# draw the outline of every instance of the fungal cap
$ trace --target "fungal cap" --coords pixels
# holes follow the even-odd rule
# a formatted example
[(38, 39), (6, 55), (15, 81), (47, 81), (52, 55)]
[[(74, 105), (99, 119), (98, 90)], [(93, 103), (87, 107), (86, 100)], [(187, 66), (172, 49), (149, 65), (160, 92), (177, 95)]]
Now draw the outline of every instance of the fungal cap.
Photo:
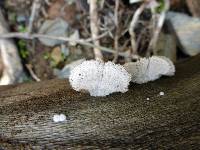
[(163, 56), (153, 56), (149, 58), (143, 58), (136, 62), (134, 62), (126, 63), (124, 66), (129, 73), (131, 74), (132, 78), (132, 82), (140, 84), (155, 80), (159, 78), (163, 75), (168, 76), (173, 76), (175, 73), (175, 67), (172, 61), (169, 59)]
[(89, 60), (91, 61), (85, 61), (81, 64), (75, 67), (71, 72), (69, 79), (71, 85), (74, 90), (78, 91), (85, 90), (89, 92), (91, 96), (105, 96), (115, 92), (120, 92), (124, 93), (128, 90), (128, 86), (131, 79), (131, 75), (127, 72), (123, 66), (115, 64), (111, 62), (104, 63), (99, 61), (93, 60)]

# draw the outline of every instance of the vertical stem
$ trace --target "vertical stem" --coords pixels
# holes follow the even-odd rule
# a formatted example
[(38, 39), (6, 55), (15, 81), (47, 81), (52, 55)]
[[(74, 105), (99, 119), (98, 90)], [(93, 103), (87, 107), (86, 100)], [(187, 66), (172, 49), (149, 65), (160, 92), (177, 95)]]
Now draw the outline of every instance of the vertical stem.
[(116, 52), (114, 56), (113, 62), (116, 62), (119, 54), (119, 44), (118, 39), (119, 41), (119, 34), (118, 36), (119, 32), (119, 21), (118, 16), (119, 18), (118, 14), (119, 4), (120, 1), (119, 0), (115, 0), (115, 9), (114, 16), (115, 14), (114, 18), (116, 30), (115, 34), (114, 43), (114, 48)]
[(28, 33), (31, 33), (32, 32), (33, 24), (35, 17), (38, 12), (37, 12), (40, 6), (40, 0), (34, 0), (33, 3), (32, 7), (31, 14), (29, 21), (28, 29)]
[(152, 38), (150, 42), (148, 47), (147, 56), (150, 56), (152, 50), (156, 48), (157, 40), (158, 42), (159, 35), (163, 26), (165, 19), (166, 13), (168, 10), (170, 6), (170, 0), (165, 0), (165, 7), (163, 11), (162, 10), (161, 14), (159, 14), (158, 20), (156, 25), (156, 29), (155, 30)]
[[(97, 39), (99, 32), (98, 20), (97, 5), (97, 0), (89, 0), (90, 4), (90, 25), (91, 35), (93, 39)], [(101, 52), (98, 48), (94, 48), (94, 51), (95, 59), (99, 60), (103, 60), (103, 56)], [(98, 46), (100, 46), (100, 44), (99, 40), (93, 40), (93, 43)]]
[(137, 54), (137, 50), (136, 47), (137, 49), (136, 43), (135, 34), (134, 30), (139, 18), (139, 17), (145, 8), (147, 4), (147, 2), (144, 2), (135, 12), (133, 16), (132, 20), (129, 27), (129, 33), (131, 37), (131, 44), (132, 50), (132, 54)]

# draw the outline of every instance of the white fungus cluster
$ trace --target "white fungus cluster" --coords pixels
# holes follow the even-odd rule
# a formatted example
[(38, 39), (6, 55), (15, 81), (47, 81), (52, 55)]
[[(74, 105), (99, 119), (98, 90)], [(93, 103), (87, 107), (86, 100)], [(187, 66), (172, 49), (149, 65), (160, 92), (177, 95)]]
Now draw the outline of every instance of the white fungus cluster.
[(134, 62), (126, 63), (124, 66), (129, 73), (131, 74), (132, 78), (132, 82), (140, 84), (155, 80), (159, 78), (163, 75), (168, 76), (173, 76), (175, 73), (175, 68), (173, 62), (167, 58), (163, 56), (153, 56), (149, 58), (143, 58), (136, 62)]
[(57, 123), (58, 122), (62, 122), (66, 120), (66, 116), (63, 114), (57, 114), (53, 116), (53, 121)]
[(114, 92), (120, 92), (125, 93), (128, 89), (129, 82), (131, 81), (131, 75), (127, 72), (123, 66), (115, 64), (111, 62), (104, 63), (99, 61), (91, 60), (89, 61), (85, 61), (81, 64), (75, 67), (71, 72), (69, 79), (70, 83), (74, 90), (79, 91), (83, 90), (89, 92), (91, 96), (105, 96), (110, 94)]

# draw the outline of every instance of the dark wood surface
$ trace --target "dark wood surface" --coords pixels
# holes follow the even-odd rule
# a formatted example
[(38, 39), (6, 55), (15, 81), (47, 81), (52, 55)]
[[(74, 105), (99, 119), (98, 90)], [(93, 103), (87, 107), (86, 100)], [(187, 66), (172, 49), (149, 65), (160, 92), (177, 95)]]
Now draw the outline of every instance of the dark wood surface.
[[(67, 80), (55, 80), (45, 81), (38, 83), (33, 83), (4, 86), (0, 87), (0, 149), (69, 149), (109, 149), (113, 148), (124, 149), (196, 149), (200, 147), (200, 86), (200, 56), (197, 56), (177, 64), (177, 71), (175, 77), (163, 77), (156, 81), (141, 85), (131, 84), (127, 93), (116, 93), (106, 97), (92, 97), (87, 94), (78, 93), (71, 88)], [(60, 123), (53, 122), (52, 118), (55, 113), (64, 113), (67, 117), (67, 121)], [(163, 96), (158, 95), (162, 90), (166, 94)]]

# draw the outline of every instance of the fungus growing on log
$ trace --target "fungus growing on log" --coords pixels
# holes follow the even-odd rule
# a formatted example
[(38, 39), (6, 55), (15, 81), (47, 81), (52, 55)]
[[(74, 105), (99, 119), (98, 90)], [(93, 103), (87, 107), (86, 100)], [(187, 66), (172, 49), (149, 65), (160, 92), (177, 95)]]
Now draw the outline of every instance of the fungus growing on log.
[(159, 56), (153, 56), (150, 58), (143, 58), (136, 62), (127, 63), (123, 66), (115, 64), (111, 62), (104, 63), (100, 61), (90, 60), (91, 61), (86, 61), (74, 68), (71, 72), (69, 79), (70, 83), (74, 90), (79, 91), (88, 91), (91, 96), (105, 96), (115, 92), (120, 92), (124, 93), (128, 90), (128, 86), (132, 75), (132, 82), (140, 84), (155, 80), (159, 78), (163, 75), (169, 76), (173, 76), (175, 72), (175, 68), (173, 63), (168, 58)]
[(163, 75), (168, 76), (173, 76), (175, 73), (175, 68), (173, 62), (169, 59), (163, 56), (153, 56), (149, 58), (143, 58), (136, 62), (134, 62), (126, 63), (124, 66), (128, 72), (132, 75), (132, 82), (140, 84), (144, 83), (158, 79)]
[(128, 89), (129, 82), (131, 81), (131, 75), (127, 72), (123, 66), (115, 64), (111, 62), (109, 62), (105, 63), (100, 61), (90, 60), (91, 61), (86, 61), (79, 65), (74, 68), (71, 72), (69, 79), (70, 83), (74, 90), (79, 91), (83, 90), (89, 92), (91, 96), (105, 96), (115, 92), (120, 92), (125, 93)]

